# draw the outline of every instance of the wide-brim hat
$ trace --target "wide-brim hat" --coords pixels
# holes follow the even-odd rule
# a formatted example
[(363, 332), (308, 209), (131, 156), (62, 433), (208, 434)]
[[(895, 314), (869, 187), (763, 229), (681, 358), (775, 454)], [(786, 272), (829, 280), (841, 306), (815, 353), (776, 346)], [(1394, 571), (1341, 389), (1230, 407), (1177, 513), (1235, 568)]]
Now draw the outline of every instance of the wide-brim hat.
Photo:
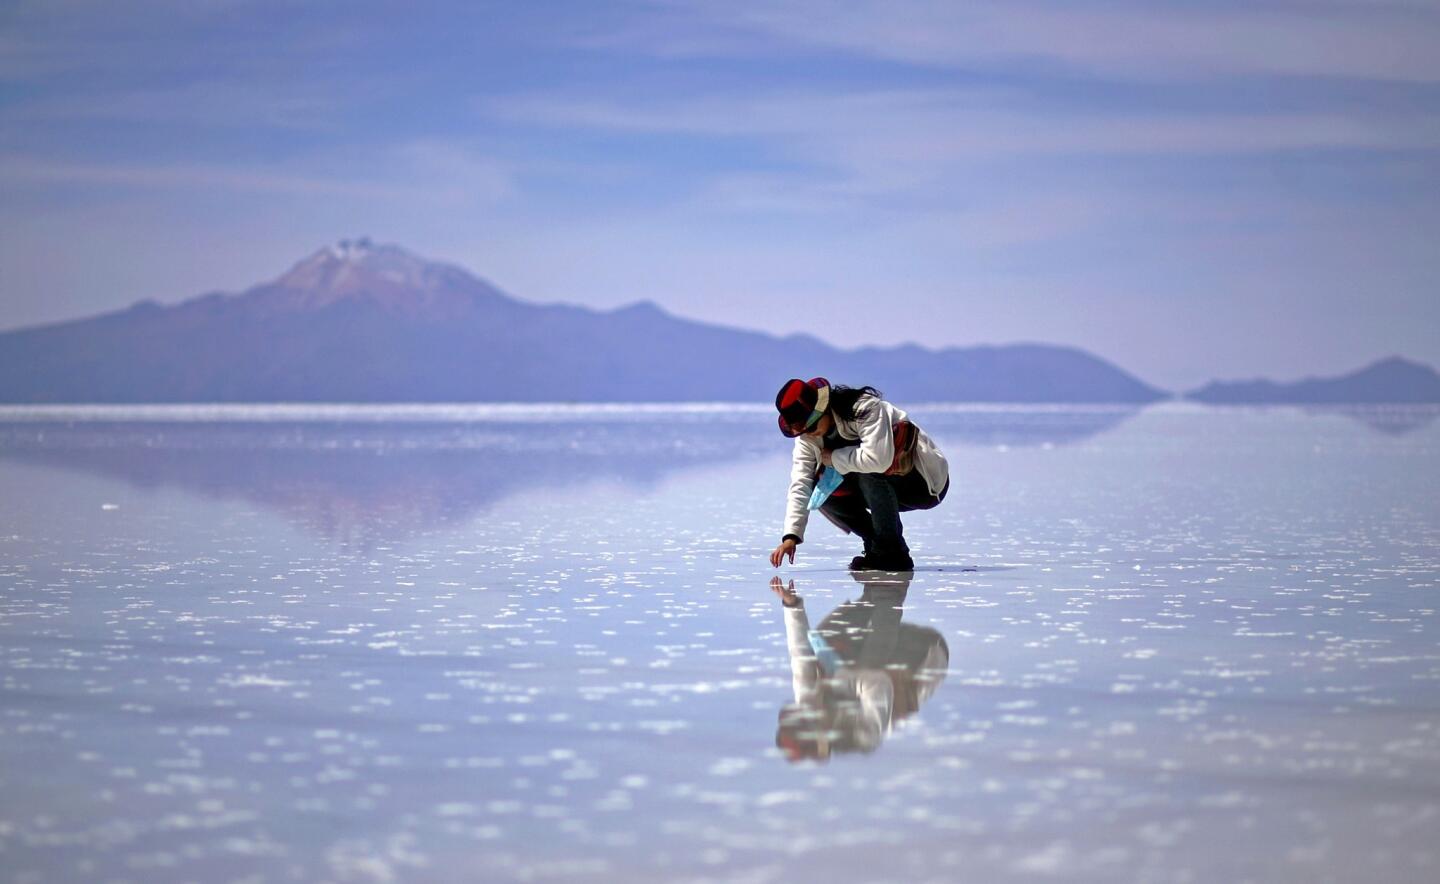
[(812, 760), (823, 762), (828, 760), (832, 752), (831, 735), (822, 709), (792, 703), (786, 705), (780, 710), (775, 743), (777, 748), (781, 749), (789, 762)]
[(780, 430), (785, 436), (793, 438), (811, 430), (828, 408), (830, 384), (823, 376), (808, 380), (791, 379), (782, 386), (776, 397), (776, 407), (779, 412), (778, 422)]

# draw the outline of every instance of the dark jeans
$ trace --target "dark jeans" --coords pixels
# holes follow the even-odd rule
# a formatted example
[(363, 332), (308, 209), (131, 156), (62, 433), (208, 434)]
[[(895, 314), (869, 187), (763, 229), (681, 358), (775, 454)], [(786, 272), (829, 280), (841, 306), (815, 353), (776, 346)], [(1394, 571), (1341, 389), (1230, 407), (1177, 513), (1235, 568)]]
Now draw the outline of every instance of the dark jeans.
[(862, 538), (865, 555), (891, 556), (909, 553), (909, 549), (904, 539), (899, 512), (933, 508), (944, 499), (948, 491), (948, 481), (938, 496), (931, 496), (926, 481), (917, 468), (904, 476), (889, 476), (877, 473), (851, 473), (846, 475), (841, 485), (821, 507), (821, 512)]

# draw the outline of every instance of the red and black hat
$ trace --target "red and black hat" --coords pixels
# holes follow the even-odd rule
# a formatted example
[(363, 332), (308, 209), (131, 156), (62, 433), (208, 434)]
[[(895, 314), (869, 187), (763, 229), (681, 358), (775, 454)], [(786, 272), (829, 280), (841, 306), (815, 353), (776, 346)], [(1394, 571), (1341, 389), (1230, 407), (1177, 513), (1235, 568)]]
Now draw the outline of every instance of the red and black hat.
[(828, 761), (832, 753), (831, 730), (823, 709), (792, 703), (780, 709), (775, 745), (784, 752), (787, 761), (798, 762), (807, 760)]
[(796, 437), (813, 428), (828, 408), (830, 383), (822, 376), (806, 381), (791, 379), (783, 385), (776, 397), (776, 406), (779, 413), (779, 430), (787, 437)]

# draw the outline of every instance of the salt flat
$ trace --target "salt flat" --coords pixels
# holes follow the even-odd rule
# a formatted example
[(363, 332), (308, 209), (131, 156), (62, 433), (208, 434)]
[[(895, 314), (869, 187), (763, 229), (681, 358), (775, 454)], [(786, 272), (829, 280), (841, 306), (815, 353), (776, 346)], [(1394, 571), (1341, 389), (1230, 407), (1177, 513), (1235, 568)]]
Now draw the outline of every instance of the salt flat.
[(818, 728), (837, 745), (826, 761), (788, 759), (776, 731), (795, 695), (784, 618), (765, 556), (777, 541), (789, 453), (767, 410), (723, 407), (409, 407), (375, 414), (362, 409), (0, 410), (0, 867), (12, 881), (353, 880), (957, 880), (1434, 880), (1440, 857), (1440, 426), (1432, 409), (1363, 411), (991, 408), (910, 406), (951, 458), (953, 487), (944, 505), (905, 521), (919, 569), (908, 580), (860, 581), (844, 570), (854, 545), (817, 519), (795, 565), (778, 572), (803, 600), (812, 628), (836, 610), (860, 615), (858, 637), (894, 634), (946, 654), (938, 671), (886, 656), (868, 661), (903, 694), (880, 741), (845, 751), (841, 725)]

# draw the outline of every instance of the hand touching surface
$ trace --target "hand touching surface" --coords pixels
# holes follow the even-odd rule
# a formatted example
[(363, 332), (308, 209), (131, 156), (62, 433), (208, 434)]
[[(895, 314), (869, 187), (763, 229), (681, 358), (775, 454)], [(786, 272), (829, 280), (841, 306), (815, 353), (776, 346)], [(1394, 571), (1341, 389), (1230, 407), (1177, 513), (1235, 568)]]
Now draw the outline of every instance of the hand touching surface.
[(793, 564), (797, 545), (795, 540), (786, 537), (775, 549), (770, 555), (770, 561), (773, 567), (779, 567), (785, 556), (788, 555), (790, 563)]

